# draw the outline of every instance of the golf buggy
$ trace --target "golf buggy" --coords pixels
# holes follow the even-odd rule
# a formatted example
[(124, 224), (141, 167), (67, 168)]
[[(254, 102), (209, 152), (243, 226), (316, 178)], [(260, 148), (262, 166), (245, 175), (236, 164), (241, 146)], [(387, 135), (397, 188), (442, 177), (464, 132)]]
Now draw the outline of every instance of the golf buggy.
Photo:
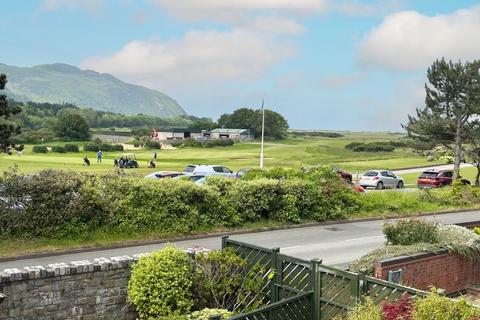
[(115, 165), (119, 167), (120, 168), (139, 168), (139, 165), (134, 154), (122, 154), (119, 159), (115, 159)]

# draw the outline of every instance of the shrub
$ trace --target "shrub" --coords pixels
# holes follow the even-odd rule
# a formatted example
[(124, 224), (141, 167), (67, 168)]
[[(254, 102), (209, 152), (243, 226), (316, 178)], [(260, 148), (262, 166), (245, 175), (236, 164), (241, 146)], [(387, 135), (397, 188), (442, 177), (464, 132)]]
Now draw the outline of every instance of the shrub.
[(263, 277), (265, 270), (258, 264), (252, 265), (246, 260), (237, 255), (233, 250), (228, 248), (223, 250), (213, 250), (207, 253), (201, 253), (196, 255), (196, 264), (198, 272), (196, 278), (196, 289), (200, 304), (204, 304), (211, 307), (233, 311), (245, 312), (256, 309), (262, 303), (263, 299), (261, 292), (265, 283)]
[(414, 309), (413, 301), (411, 301), (410, 296), (405, 294), (401, 298), (396, 301), (392, 302), (385, 302), (381, 304), (382, 314), (382, 320), (412, 320), (412, 313)]
[(34, 147), (33, 145), (32, 152), (37, 153), (48, 153), (48, 148), (46, 146), (42, 145), (35, 145)]
[(225, 320), (230, 319), (233, 315), (233, 313), (227, 310), (221, 309), (213, 309), (205, 308), (205, 309), (198, 311), (193, 312), (190, 317), (191, 320), (210, 320), (210, 316), (219, 315), (221, 320)]
[(55, 134), (51, 131), (44, 129), (38, 129), (40, 130), (32, 131), (23, 131), (18, 135), (13, 136), (12, 138), (13, 142), (18, 143), (16, 144), (20, 143), (37, 144), (42, 143), (43, 138), (43, 142), (47, 142), (51, 141), (55, 139)]
[(96, 143), (88, 142), (90, 143), (85, 143), (83, 149), (85, 151), (98, 152), (99, 150), (106, 151), (124, 151), (123, 145), (118, 144)]
[(198, 230), (215, 226), (236, 225), (239, 221), (238, 216), (226, 202), (215, 190), (196, 185), (186, 181), (167, 179), (156, 181), (142, 179), (122, 178), (116, 180), (109, 190), (113, 197), (117, 196), (115, 213), (112, 218), (111, 225), (123, 231), (135, 233), (151, 230), (167, 233), (187, 233), (193, 230)]
[(474, 227), (474, 232), (478, 235), (480, 235), (480, 227), (476, 227), (475, 229)]
[(413, 319), (418, 320), (473, 320), (480, 316), (480, 310), (470, 305), (464, 300), (456, 301), (440, 295), (434, 290), (425, 298), (418, 299), (415, 304), (415, 309), (413, 313)]
[(184, 251), (171, 246), (168, 246), (161, 250), (141, 258), (137, 263), (132, 266), (132, 272), (128, 287), (128, 296), (130, 301), (136, 306), (136, 310), (140, 319), (149, 319), (155, 317), (167, 317), (183, 315), (189, 313), (190, 309), (193, 305), (191, 289), (193, 284), (192, 279), (192, 260)]
[(64, 147), (66, 152), (79, 152), (79, 146), (76, 144), (65, 144), (65, 146)]
[[(380, 306), (374, 304), (374, 303), (369, 297), (364, 302), (358, 305), (354, 311), (349, 312), (345, 320), (382, 320), (382, 312)], [(342, 317), (338, 317), (334, 320), (342, 320)]]
[(56, 145), (57, 146), (52, 146), (51, 150), (52, 152), (61, 153), (66, 153), (66, 150), (64, 146), (60, 146)]
[(109, 199), (101, 194), (101, 178), (87, 176), (72, 172), (48, 170), (41, 171), (33, 175), (25, 176), (18, 174), (15, 170), (4, 172), (0, 179), (0, 198), (9, 200), (2, 212), (3, 216), (0, 220), (0, 235), (5, 236), (38, 237), (60, 238), (65, 237), (81, 237), (86, 231), (96, 229), (99, 225), (104, 225), (111, 205)]
[(437, 225), (433, 223), (422, 220), (412, 219), (407, 219), (405, 220), (401, 220), (391, 223), (385, 223), (383, 227), (383, 231), (388, 242), (393, 245), (409, 245), (422, 242), (429, 243), (438, 243), (439, 239)]
[(148, 140), (145, 144), (146, 148), (151, 149), (161, 149), (161, 145), (160, 142), (156, 141)]

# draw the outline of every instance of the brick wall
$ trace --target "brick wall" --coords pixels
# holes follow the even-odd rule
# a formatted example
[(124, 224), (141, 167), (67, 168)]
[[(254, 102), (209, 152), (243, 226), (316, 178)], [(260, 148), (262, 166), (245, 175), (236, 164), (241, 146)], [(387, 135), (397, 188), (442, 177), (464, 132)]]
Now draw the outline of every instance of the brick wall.
[(46, 267), (40, 266), (20, 269), (6, 269), (0, 276), (0, 292), (8, 297), (0, 304), (0, 320), (13, 319), (23, 320), (32, 319), (44, 320), (49, 319), (136, 319), (134, 307), (127, 303), (127, 287), (130, 276), (130, 265), (139, 258), (124, 256), (107, 259), (103, 258), (96, 259), (92, 262), (88, 261), (79, 261), (68, 264), (53, 264)]
[(418, 289), (425, 290), (432, 286), (443, 289), (449, 294), (461, 291), (474, 284), (480, 284), (480, 263), (474, 263), (463, 257), (446, 251), (436, 253), (425, 253), (408, 256), (404, 256), (386, 259), (376, 262), (374, 269), (374, 277), (387, 280), (388, 275), (388, 271), (402, 269), (403, 273), (402, 284)]

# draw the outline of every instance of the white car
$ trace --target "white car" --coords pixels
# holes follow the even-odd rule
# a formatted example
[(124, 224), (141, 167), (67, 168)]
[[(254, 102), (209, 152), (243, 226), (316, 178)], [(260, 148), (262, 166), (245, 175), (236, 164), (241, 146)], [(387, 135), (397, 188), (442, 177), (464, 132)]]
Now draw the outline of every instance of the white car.
[(236, 177), (236, 173), (235, 173), (227, 167), (219, 165), (188, 165), (183, 171), (184, 174), (191, 175), (201, 175), (205, 176), (212, 175), (216, 175), (228, 177)]
[(369, 170), (360, 177), (358, 184), (364, 188), (371, 187), (375, 188), (379, 190), (386, 188), (404, 188), (404, 181), (402, 177), (396, 176), (393, 172), (386, 170)]

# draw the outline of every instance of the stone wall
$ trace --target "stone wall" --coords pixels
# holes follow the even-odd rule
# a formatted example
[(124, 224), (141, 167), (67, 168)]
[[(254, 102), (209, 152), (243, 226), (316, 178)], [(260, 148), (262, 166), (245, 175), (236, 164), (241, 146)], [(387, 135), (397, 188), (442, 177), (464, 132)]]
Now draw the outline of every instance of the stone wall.
[(130, 275), (130, 265), (140, 257), (121, 256), (108, 259), (100, 258), (93, 261), (79, 261), (68, 264), (53, 264), (46, 267), (41, 266), (18, 269), (7, 269), (0, 273), (0, 292), (8, 297), (0, 304), (0, 320), (13, 319), (23, 320), (30, 319), (44, 320), (42, 319), (136, 319), (134, 308), (127, 301), (127, 288)]
[(408, 256), (404, 256), (386, 259), (376, 262), (374, 269), (374, 277), (387, 280), (388, 275), (388, 271), (402, 269), (403, 273), (402, 284), (422, 290), (427, 290), (432, 286), (438, 288), (444, 289), (447, 294), (450, 294), (462, 291), (472, 285), (480, 284), (480, 263), (475, 263), (459, 255), (451, 253), (447, 251), (443, 251), (438, 253), (424, 253)]

